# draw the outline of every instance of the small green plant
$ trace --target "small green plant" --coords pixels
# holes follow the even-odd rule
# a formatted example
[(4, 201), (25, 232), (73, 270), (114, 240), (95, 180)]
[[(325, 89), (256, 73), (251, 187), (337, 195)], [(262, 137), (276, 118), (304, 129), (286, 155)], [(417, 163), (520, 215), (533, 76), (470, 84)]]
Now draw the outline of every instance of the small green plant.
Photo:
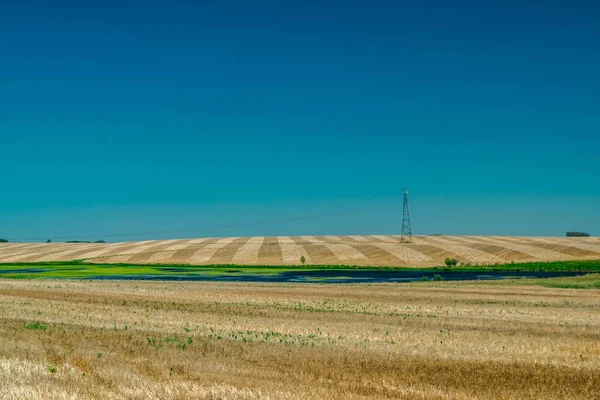
[(443, 277), (438, 274), (435, 274), (433, 277), (433, 281), (443, 281), (444, 279)]
[(300, 262), (301, 262), (303, 266), (305, 266), (306, 260), (305, 256), (303, 254), (300, 258)]
[(447, 258), (444, 260), (445, 266), (446, 267), (448, 268), (455, 267), (458, 265), (458, 260), (454, 258)]
[(98, 352), (97, 354), (97, 358), (99, 359), (103, 357), (103, 356), (102, 352)]
[(41, 324), (38, 322), (34, 322), (25, 325), (25, 329), (32, 330), (38, 330), (45, 331), (49, 328), (47, 327), (49, 326)]
[(47, 368), (50, 373), (53, 374), (57, 371), (57, 367), (53, 365), (49, 365)]
[(418, 280), (421, 282), (428, 282), (432, 281), (432, 278), (427, 276), (423, 276)]

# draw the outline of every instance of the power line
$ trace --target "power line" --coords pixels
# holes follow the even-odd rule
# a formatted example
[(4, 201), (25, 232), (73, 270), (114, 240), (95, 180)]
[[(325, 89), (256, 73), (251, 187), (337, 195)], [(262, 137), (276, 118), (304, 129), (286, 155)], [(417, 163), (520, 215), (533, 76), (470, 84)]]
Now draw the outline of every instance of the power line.
[[(58, 237), (50, 237), (54, 240), (61, 240), (70, 239), (76, 237), (79, 239), (96, 239), (100, 236), (103, 238), (128, 237), (147, 235), (169, 234), (199, 232), (210, 230), (226, 229), (230, 229), (242, 227), (250, 227), (284, 222), (288, 222), (308, 219), (323, 218), (327, 217), (379, 210), (383, 207), (391, 207), (392, 205), (388, 205), (342, 211), (328, 213), (307, 215), (261, 221), (257, 221), (224, 225), (217, 225), (208, 227), (185, 229), (167, 230), (147, 232), (125, 233), (118, 233), (106, 235), (89, 235), (76, 236), (74, 235)], [(45, 240), (49, 237), (30, 237), (26, 238), (11, 238), (10, 241), (30, 241)]]

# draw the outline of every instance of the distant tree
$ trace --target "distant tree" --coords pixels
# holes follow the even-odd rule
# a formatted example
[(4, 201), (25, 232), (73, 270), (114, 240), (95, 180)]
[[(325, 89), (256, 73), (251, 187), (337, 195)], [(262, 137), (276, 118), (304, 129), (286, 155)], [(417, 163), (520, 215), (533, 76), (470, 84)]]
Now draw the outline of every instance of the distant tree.
[(48, 238), (47, 243), (51, 243), (51, 240), (49, 239)]
[(94, 243), (107, 243), (103, 240), (97, 240), (99, 241), (94, 241)]
[(303, 254), (300, 258), (300, 260), (303, 266), (305, 266), (306, 260), (305, 256)]
[(0, 243), (8, 243), (8, 240), (6, 239), (0, 238)]
[(446, 258), (444, 262), (447, 268), (456, 267), (458, 263), (458, 260), (454, 258)]
[(566, 235), (568, 237), (589, 237), (590, 235), (589, 233), (583, 232), (567, 232)]

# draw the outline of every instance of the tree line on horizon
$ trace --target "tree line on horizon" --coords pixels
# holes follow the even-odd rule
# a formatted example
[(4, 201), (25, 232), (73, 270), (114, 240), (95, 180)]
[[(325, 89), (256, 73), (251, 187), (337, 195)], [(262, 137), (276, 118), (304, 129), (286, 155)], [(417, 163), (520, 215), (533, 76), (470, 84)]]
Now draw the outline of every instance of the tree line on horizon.
[[(91, 241), (80, 241), (74, 240), (72, 241), (65, 241), (65, 243), (107, 243), (103, 240)], [(0, 243), (9, 243), (9, 240), (2, 238), (0, 238)], [(47, 243), (51, 243), (51, 240), (49, 239), (48, 238)]]

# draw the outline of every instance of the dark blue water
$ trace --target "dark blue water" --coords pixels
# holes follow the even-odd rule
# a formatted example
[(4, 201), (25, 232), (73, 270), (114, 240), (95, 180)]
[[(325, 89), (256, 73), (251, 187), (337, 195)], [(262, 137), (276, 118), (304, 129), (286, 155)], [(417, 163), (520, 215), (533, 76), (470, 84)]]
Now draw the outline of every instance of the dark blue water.
[(46, 270), (48, 269), (37, 268), (17, 269), (10, 269), (0, 268), (0, 274), (22, 273), (40, 273), (48, 271)]
[(198, 273), (179, 275), (174, 270), (170, 276), (165, 274), (157, 275), (121, 275), (92, 277), (88, 279), (113, 280), (153, 280), (186, 281), (257, 282), (273, 282), (360, 283), (411, 282), (434, 279), (436, 274), (444, 281), (485, 280), (494, 280), (512, 278), (542, 278), (565, 277), (585, 275), (587, 272), (547, 272), (525, 271), (497, 271), (475, 272), (453, 271), (417, 271), (395, 270), (365, 270), (361, 271), (345, 270), (307, 270), (305, 271), (284, 271), (273, 274), (255, 274), (249, 273), (225, 274), (219, 275)]

